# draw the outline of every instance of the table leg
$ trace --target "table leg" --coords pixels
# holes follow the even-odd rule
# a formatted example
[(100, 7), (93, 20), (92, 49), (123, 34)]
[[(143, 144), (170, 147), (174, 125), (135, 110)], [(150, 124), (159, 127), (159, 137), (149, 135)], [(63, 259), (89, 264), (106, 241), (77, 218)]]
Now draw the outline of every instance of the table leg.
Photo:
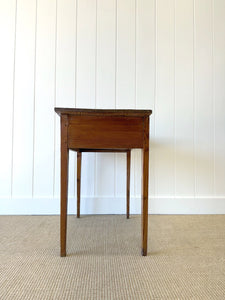
[(81, 163), (82, 155), (81, 151), (77, 151), (77, 218), (80, 218), (80, 198), (81, 182)]
[(149, 165), (149, 118), (146, 118), (144, 122), (144, 137), (143, 158), (143, 164), (142, 185), (142, 255), (145, 256), (147, 255), (147, 249), (148, 229), (148, 185)]
[(67, 134), (68, 120), (66, 116), (61, 116), (61, 204), (60, 225), (60, 237), (61, 253), (61, 257), (67, 256), (66, 255), (66, 241), (67, 221), (67, 213), (68, 191), (68, 157), (69, 153), (67, 141)]
[(131, 154), (131, 150), (128, 150), (127, 153), (127, 219), (129, 219), (130, 213), (130, 162)]

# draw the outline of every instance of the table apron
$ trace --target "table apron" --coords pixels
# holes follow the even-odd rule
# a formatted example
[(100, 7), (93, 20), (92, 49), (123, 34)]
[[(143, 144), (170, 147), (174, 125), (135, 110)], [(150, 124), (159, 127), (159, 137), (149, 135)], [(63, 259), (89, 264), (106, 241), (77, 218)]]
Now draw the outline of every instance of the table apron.
[(69, 116), (68, 137), (68, 148), (81, 148), (110, 149), (122, 149), (143, 148), (143, 142), (144, 138), (143, 135), (144, 117), (106, 117), (84, 116)]

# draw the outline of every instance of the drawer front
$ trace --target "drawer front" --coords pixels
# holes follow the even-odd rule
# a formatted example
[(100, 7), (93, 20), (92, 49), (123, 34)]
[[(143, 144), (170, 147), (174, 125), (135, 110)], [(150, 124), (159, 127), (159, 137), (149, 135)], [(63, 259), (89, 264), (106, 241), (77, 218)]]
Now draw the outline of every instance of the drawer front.
[(140, 117), (109, 117), (87, 116), (69, 116), (68, 137), (68, 147), (76, 149), (76, 148), (111, 149), (120, 149), (139, 148), (143, 148), (143, 132), (144, 118)]

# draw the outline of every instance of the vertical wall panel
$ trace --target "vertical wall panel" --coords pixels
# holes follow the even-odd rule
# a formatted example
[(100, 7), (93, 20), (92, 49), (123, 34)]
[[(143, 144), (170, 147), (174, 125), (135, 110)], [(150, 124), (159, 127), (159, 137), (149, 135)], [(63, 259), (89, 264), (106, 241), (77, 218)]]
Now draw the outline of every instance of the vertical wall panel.
[(116, 32), (115, 28), (116, 18), (116, 0), (105, 1), (103, 0), (98, 0), (97, 3), (97, 51), (96, 56), (97, 60), (96, 73), (96, 108), (115, 108), (115, 48), (115, 44)]
[(195, 130), (195, 148), (196, 170), (196, 195), (213, 195), (213, 91), (213, 87), (212, 46), (212, 27), (211, 0), (200, 0), (195, 2), (195, 55), (194, 61), (195, 67), (195, 83)]
[(176, 172), (176, 190), (175, 192), (177, 196), (189, 196), (194, 194), (194, 140), (193, 127), (194, 121), (193, 110), (194, 106), (193, 99), (193, 2), (184, 0), (176, 0), (175, 5), (176, 5), (175, 10), (175, 140), (176, 160), (175, 164)]
[[(155, 0), (141, 0), (137, 1), (136, 10), (136, 109), (153, 109), (153, 114), (150, 119), (150, 159), (149, 163), (150, 169), (149, 186), (152, 196), (154, 193), (154, 186), (155, 188), (154, 179), (155, 179), (154, 172), (154, 124), (155, 114), (154, 110), (155, 96)], [(140, 197), (141, 193), (141, 182), (142, 162), (141, 151), (135, 151), (135, 194)]]
[(0, 196), (5, 197), (11, 194), (11, 173), (12, 167), (11, 163), (12, 157), (12, 138), (13, 96), (14, 61), (15, 32), (16, 10), (16, 0), (12, 0), (10, 1), (0, 1), (0, 39), (1, 43), (0, 52), (0, 80), (1, 84), (0, 93), (0, 101), (2, 110), (0, 121), (0, 134), (2, 142), (1, 148), (0, 163), (1, 168), (0, 175), (0, 189), (1, 193)]
[(97, 153), (96, 156), (97, 161), (96, 162), (96, 171), (95, 176), (96, 176), (95, 180), (96, 184), (96, 195), (100, 197), (103, 196), (110, 196), (114, 195), (114, 155), (111, 153)]
[(155, 5), (154, 0), (138, 0), (136, 8), (136, 109), (153, 109), (154, 105), (155, 76), (155, 17)]
[(213, 9), (214, 31), (214, 88), (213, 86), (214, 94), (215, 132), (215, 191), (216, 195), (223, 196), (225, 195), (225, 2), (222, 0), (215, 0)]
[[(96, 90), (96, 20), (96, 1), (90, 0), (78, 0), (77, 11), (77, 75), (76, 106), (80, 108), (94, 108), (96, 100), (95, 98)], [(82, 175), (81, 192), (83, 196), (92, 195), (93, 197), (95, 186), (94, 187), (95, 178), (95, 154), (91, 153), (82, 153)], [(81, 203), (81, 211), (82, 209), (82, 201)]]
[[(97, 0), (97, 40), (96, 51), (97, 49), (96, 58), (96, 108), (115, 108), (115, 44), (116, 32), (115, 28), (116, 18), (116, 0), (105, 1), (103, 0)], [(96, 171), (95, 175), (96, 189), (96, 193), (98, 196), (107, 195), (114, 195), (114, 163), (115, 155), (111, 153), (96, 153)]]
[(90, 0), (84, 0), (80, 1), (78, 0), (77, 10), (77, 76), (77, 80), (76, 103), (77, 107), (86, 108), (95, 108), (95, 77), (96, 69), (95, 71), (96, 53), (96, 1)]
[(34, 72), (35, 50), (35, 21), (36, 5), (35, 0), (17, 0), (17, 15), (16, 38), (15, 74), (15, 83), (14, 112), (13, 159), (13, 196), (32, 196), (33, 153), (33, 132), (34, 88)]
[[(126, 194), (126, 155), (123, 153), (116, 153), (115, 156), (115, 195), (118, 197), (124, 197), (125, 200)], [(131, 179), (131, 184), (130, 191), (131, 197), (134, 196), (134, 177), (133, 166), (134, 162), (133, 155), (133, 151), (131, 151), (131, 176), (130, 181)]]
[[(56, 94), (55, 105), (58, 107), (68, 107), (75, 108), (75, 89), (76, 57), (76, 1), (72, 0), (57, 0), (57, 19), (56, 52), (56, 72), (55, 76), (56, 82), (55, 90)], [(55, 185), (55, 195), (59, 195), (60, 185), (60, 116), (55, 115)], [(69, 154), (69, 187), (68, 192), (69, 196), (74, 196), (76, 184), (75, 183), (76, 161), (76, 153), (71, 151)]]
[(56, 26), (56, 2), (53, 0), (50, 1), (38, 0), (37, 9), (37, 25), (36, 48), (36, 65), (35, 108), (35, 136), (34, 159), (34, 196), (42, 196), (53, 195), (54, 181), (54, 113), (55, 91), (55, 48)]
[(155, 169), (156, 193), (160, 196), (170, 196), (174, 195), (174, 0), (162, 1), (164, 0), (158, 0), (156, 9), (157, 17), (156, 15), (157, 22), (156, 27), (157, 58), (156, 62), (157, 70), (156, 96), (155, 119), (155, 129), (156, 133), (155, 146)]
[[(117, 1), (117, 55), (116, 78), (116, 108), (135, 108), (136, 100), (136, 83), (135, 70), (136, 66), (135, 47), (135, 31), (136, 11), (135, 0), (126, 0), (122, 1)], [(126, 164), (125, 156), (122, 154), (116, 154), (116, 194), (121, 195), (125, 195), (126, 176), (121, 176), (118, 174), (123, 174)], [(134, 172), (132, 172), (131, 177), (131, 195), (134, 195)], [(132, 160), (132, 164), (135, 162)]]
[(136, 89), (135, 76), (135, 0), (124, 0), (122, 1), (117, 1), (117, 84), (116, 82), (117, 90), (117, 95), (116, 108), (135, 108), (136, 95), (135, 94)]

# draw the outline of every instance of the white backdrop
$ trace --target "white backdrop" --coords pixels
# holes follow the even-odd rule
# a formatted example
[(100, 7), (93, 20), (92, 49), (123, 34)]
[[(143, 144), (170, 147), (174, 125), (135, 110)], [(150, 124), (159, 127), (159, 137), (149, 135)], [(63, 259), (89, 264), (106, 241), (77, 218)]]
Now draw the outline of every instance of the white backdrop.
[[(60, 163), (59, 132), (59, 118), (54, 112), (54, 107), (105, 108), (129, 108), (152, 109), (150, 132), (150, 190), (149, 213), (225, 213), (225, 0), (36, 0), (0, 0), (0, 98), (1, 106), (0, 129), (1, 144), (0, 151), (0, 214), (52, 214), (59, 213), (59, 167)], [(125, 193), (126, 171), (125, 154), (115, 154), (105, 153), (91, 154), (83, 154), (82, 175), (82, 194), (81, 213), (125, 213)], [(141, 175), (141, 158), (139, 150), (133, 150), (132, 155), (131, 196), (131, 213), (140, 213)], [(69, 213), (76, 211), (76, 155), (70, 152), (69, 195)]]

